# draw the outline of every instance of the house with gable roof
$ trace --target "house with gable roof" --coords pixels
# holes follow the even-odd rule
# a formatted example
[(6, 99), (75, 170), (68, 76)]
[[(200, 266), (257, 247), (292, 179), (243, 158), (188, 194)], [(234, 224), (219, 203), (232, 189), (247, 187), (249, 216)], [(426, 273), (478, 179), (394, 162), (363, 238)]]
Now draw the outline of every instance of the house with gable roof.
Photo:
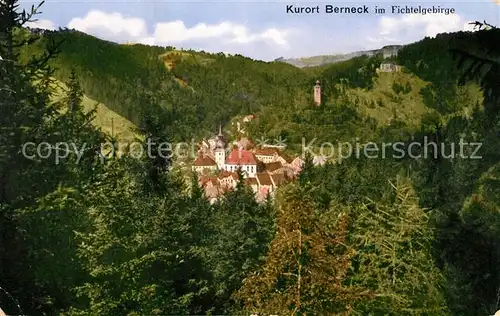
[(236, 187), (238, 180), (238, 175), (236, 172), (222, 171), (218, 176), (217, 178), (219, 183), (222, 187), (229, 188), (233, 189), (232, 188)]
[(196, 159), (193, 164), (193, 170), (199, 173), (202, 173), (206, 171), (216, 171), (217, 169), (217, 165), (214, 159), (209, 156), (209, 155), (204, 153), (200, 153)]
[(277, 161), (279, 152), (278, 149), (269, 147), (263, 147), (265, 148), (260, 148), (256, 149), (254, 153), (257, 159), (265, 163), (269, 163)]

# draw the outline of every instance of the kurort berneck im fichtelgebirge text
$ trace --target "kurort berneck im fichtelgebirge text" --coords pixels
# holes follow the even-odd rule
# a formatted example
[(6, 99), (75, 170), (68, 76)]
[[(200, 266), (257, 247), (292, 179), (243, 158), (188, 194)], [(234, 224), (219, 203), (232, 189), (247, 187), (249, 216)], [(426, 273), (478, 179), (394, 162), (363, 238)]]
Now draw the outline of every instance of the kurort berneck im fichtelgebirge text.
[(330, 4), (323, 4), (325, 5), (306, 6), (290, 5), (286, 5), (286, 14), (319, 14), (323, 13), (328, 14), (417, 14), (421, 15), (434, 14), (442, 14), (446, 15), (455, 14), (455, 9), (451, 7), (433, 6), (411, 5), (377, 5), (337, 6)]

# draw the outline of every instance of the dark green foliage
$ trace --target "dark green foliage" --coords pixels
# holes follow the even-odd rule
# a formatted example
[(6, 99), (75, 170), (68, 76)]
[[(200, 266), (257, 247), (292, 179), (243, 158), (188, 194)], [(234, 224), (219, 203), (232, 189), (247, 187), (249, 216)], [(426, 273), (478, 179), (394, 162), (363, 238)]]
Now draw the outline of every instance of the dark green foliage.
[(392, 90), (397, 94), (406, 94), (410, 92), (411, 92), (411, 87), (409, 82), (404, 83), (406, 84), (395, 82), (392, 85)]
[[(88, 35), (75, 31), (45, 32), (45, 41), (25, 49), (24, 55), (28, 56), (41, 50), (49, 40), (62, 41), (61, 52), (52, 64), (57, 67), (56, 77), (65, 81), (70, 77), (69, 67), (74, 68), (80, 79), (85, 94), (107, 105), (113, 110), (137, 124), (140, 124), (141, 103), (136, 92), (142, 90), (156, 92), (159, 81), (169, 91), (168, 97), (171, 104), (176, 104), (181, 115), (175, 117), (179, 126), (187, 127), (181, 135), (188, 137), (210, 131), (221, 121), (227, 121), (236, 115), (245, 115), (258, 112), (262, 105), (272, 104), (277, 107), (290, 107), (298, 90), (308, 86), (308, 77), (301, 71), (292, 66), (279, 63), (269, 63), (257, 62), (241, 56), (227, 57), (214, 54), (198, 53), (182, 51), (179, 56), (192, 56), (188, 57), (169, 58), (176, 64), (169, 74), (159, 55), (167, 53), (170, 49), (140, 45), (121, 45), (100, 40)], [(181, 79), (188, 87), (183, 87), (177, 80)]]
[(211, 222), (216, 233), (212, 242), (210, 258), (210, 268), (213, 273), (215, 289), (214, 303), (215, 313), (229, 313), (234, 306), (231, 297), (241, 286), (245, 276), (257, 269), (262, 262), (274, 233), (273, 223), (274, 219), (273, 211), (269, 204), (258, 205), (255, 201), (254, 196), (248, 187), (238, 186), (235, 190), (228, 192), (220, 203), (216, 204), (214, 208), (214, 215)]
[(79, 311), (73, 310), (70, 315), (110, 315), (136, 313), (140, 315), (185, 314), (197, 314), (203, 312), (203, 305), (207, 298), (209, 276), (203, 269), (203, 234), (208, 234), (203, 223), (196, 218), (202, 215), (203, 209), (208, 210), (207, 204), (201, 204), (200, 196), (184, 197), (178, 193), (168, 193), (161, 196), (153, 196), (136, 190), (133, 184), (127, 176), (126, 167), (120, 164), (111, 167), (103, 176), (98, 186), (94, 187), (91, 204), (96, 206), (88, 210), (88, 215), (92, 223), (92, 230), (87, 233), (80, 234), (80, 255), (91, 278), (83, 287), (79, 288), (79, 293), (90, 300), (90, 304)]
[(298, 179), (299, 183), (301, 186), (305, 186), (309, 185), (312, 179), (313, 173), (314, 171), (313, 158), (310, 153), (306, 153), (303, 165), (300, 173)]
[(73, 70), (78, 75), (83, 91), (90, 97), (106, 104), (118, 113), (137, 124), (139, 117), (139, 110), (136, 106), (136, 91), (143, 89), (152, 89), (150, 82), (158, 78), (164, 71), (164, 67), (160, 62), (158, 56), (167, 50), (159, 47), (152, 48), (142, 45), (126, 46), (104, 41), (97, 41), (94, 37), (75, 31), (63, 30), (65, 31), (46, 31), (39, 42), (22, 49), (24, 57), (43, 51), (47, 44), (52, 41), (60, 43), (60, 52), (57, 57), (50, 62), (56, 69), (55, 75), (59, 80), (66, 81), (70, 78)]
[(83, 97), (83, 91), (82, 91), (75, 72), (73, 71), (72, 70), (68, 83), (68, 87), (69, 93), (67, 97), (66, 103), (68, 104), (68, 111), (73, 112), (77, 112), (82, 109), (80, 107)]
[[(52, 48), (37, 57), (22, 61), (18, 53), (19, 48), (36, 40), (36, 35), (27, 35), (17, 32), (22, 24), (32, 17), (35, 12), (18, 14), (16, 1), (8, 1), (0, 3), (1, 26), (0, 55), (3, 59), (0, 63), (1, 80), (0, 84), (1, 90), (0, 106), (2, 110), (1, 127), (2, 148), (0, 176), (1, 233), (0, 274), (2, 278), (2, 287), (18, 300), (24, 313), (35, 314), (51, 313), (79, 305), (71, 290), (86, 278), (81, 265), (75, 259), (74, 231), (86, 228), (85, 218), (81, 216), (83, 198), (81, 194), (99, 171), (98, 158), (93, 148), (104, 140), (103, 136), (90, 125), (93, 113), (83, 114), (78, 107), (81, 96), (76, 80), (72, 81), (67, 97), (58, 104), (48, 101), (53, 88), (52, 73), (46, 62), (52, 55)], [(88, 145), (78, 160), (73, 151), (65, 158), (58, 160), (52, 147), (52, 155), (46, 158), (38, 157), (34, 148), (42, 142), (46, 142), (54, 146), (58, 143), (71, 144), (81, 149), (84, 144)], [(5, 310), (11, 314), (20, 312), (15, 307)], [(63, 155), (65, 150), (73, 148), (62, 146), (59, 153)], [(33, 147), (25, 147), (26, 151), (22, 151), (23, 145), (31, 143)], [(69, 106), (74, 110), (65, 111)]]
[[(222, 55), (184, 51), (169, 55), (167, 63), (173, 63), (172, 69), (168, 72), (160, 56), (173, 50), (141, 45), (120, 45), (100, 40), (76, 31), (45, 32), (44, 41), (23, 49), (23, 57), (38, 53), (50, 41), (62, 42), (59, 56), (51, 62), (57, 69), (55, 76), (66, 82), (71, 74), (70, 69), (74, 69), (86, 95), (105, 104), (111, 109), (139, 125), (141, 120), (142, 102), (136, 91), (149, 91), (155, 94), (158, 89), (169, 91), (165, 95), (165, 103), (176, 104), (175, 112), (176, 136), (190, 137), (205, 135), (221, 122), (226, 122), (238, 115), (257, 114), (258, 126), (249, 127), (254, 132), (270, 131), (268, 137), (287, 135), (287, 140), (298, 143), (304, 136), (310, 139), (339, 116), (336, 108), (332, 107), (334, 99), (341, 96), (341, 91), (337, 91), (334, 85), (341, 82), (348, 87), (370, 88), (380, 61), (378, 57), (368, 58), (362, 57), (322, 68), (316, 72), (305, 72), (290, 65), (279, 63), (264, 63), (240, 56), (226, 57)], [(316, 79), (321, 80), (323, 87), (323, 103), (332, 105), (315, 109), (312, 103), (312, 89)], [(338, 119), (345, 124), (363, 126), (363, 122), (349, 114), (347, 118)], [(330, 141), (339, 137), (338, 133), (327, 133), (324, 138)], [(345, 128), (333, 122), (338, 130)]]
[(168, 179), (164, 176), (172, 164), (172, 160), (174, 149), (172, 139), (173, 139), (171, 130), (174, 126), (166, 124), (174, 122), (171, 111), (159, 105), (158, 101), (153, 96), (145, 95), (141, 99), (144, 106), (142, 110), (142, 121), (138, 129), (145, 138), (142, 148), (142, 156), (143, 164), (140, 168), (146, 171), (144, 192), (158, 193), (165, 192), (168, 186)]
[(472, 79), (480, 83), (485, 90), (487, 98), (495, 102), (499, 101), (499, 97), (495, 86), (491, 84), (499, 80), (498, 74), (500, 73), (500, 61), (497, 56), (500, 52), (500, 46), (496, 40), (500, 34), (500, 29), (491, 26), (487, 24), (476, 22), (480, 30), (473, 34), (464, 34), (464, 41), (467, 41), (467, 47), (463, 44), (452, 48), (452, 54), (457, 58), (459, 67), (462, 71), (458, 81), (462, 84)]
[[(346, 89), (359, 88), (369, 95), (381, 57), (364, 57), (304, 71), (282, 63), (264, 63), (247, 58), (140, 45), (118, 45), (75, 31), (45, 32), (41, 37), (20, 27), (30, 16), (17, 13), (16, 1), (0, 1), (0, 129), (0, 286), (18, 300), (22, 310), (0, 293), (0, 306), (9, 314), (48, 315), (104, 315), (236, 314), (243, 310), (234, 297), (249, 275), (257, 275), (265, 265), (271, 285), (266, 283), (264, 293), (275, 295), (265, 309), (272, 312), (274, 302), (285, 302), (281, 310), (302, 297), (327, 310), (341, 310), (331, 303), (343, 301), (342, 310), (351, 315), (490, 315), (497, 309), (500, 277), (495, 268), (500, 264), (499, 173), (500, 150), (498, 104), (498, 30), (438, 35), (404, 47), (396, 60), (409, 72), (430, 83), (421, 91), (430, 112), (422, 116), (417, 131), (394, 109), (391, 121), (382, 127), (359, 108), (386, 107), (382, 99), (363, 100), (358, 96), (349, 99)], [(281, 204), (256, 203), (253, 192), (241, 181), (213, 205), (208, 202), (197, 180), (177, 171), (173, 148), (158, 147), (160, 143), (172, 144), (211, 133), (218, 124), (251, 113), (258, 117), (246, 126), (250, 137), (286, 138), (289, 149), (302, 153), (300, 146), (313, 141), (313, 153), (322, 142), (348, 141), (355, 149), (350, 157), (316, 167), (308, 154), (291, 204), (283, 190)], [(100, 101), (135, 123), (145, 151), (140, 159), (128, 154), (108, 160), (101, 156), (100, 146), (105, 140), (116, 141), (91, 125), (96, 111), (84, 113), (81, 105), (83, 94)], [(319, 299), (313, 294), (290, 295), (277, 290), (289, 288), (273, 276), (296, 268), (272, 269), (287, 265), (315, 269), (311, 293), (327, 293)], [(24, 157), (20, 149), (26, 142), (66, 143), (85, 149), (79, 159), (73, 154), (61, 160)], [(437, 149), (418, 147), (411, 154), (428, 154), (416, 159), (389, 146), (374, 159), (363, 154), (367, 139), (378, 144), (399, 142), (405, 150), (413, 143), (435, 142)], [(438, 147), (461, 142), (482, 142), (481, 159), (449, 158)], [(475, 78), (485, 92), (485, 103), (474, 106), (461, 96), (461, 84)], [(287, 236), (276, 237), (276, 227), (292, 218), (293, 225), (280, 225), (290, 234), (309, 236), (312, 244), (290, 248)], [(372, 299), (355, 304), (351, 299), (328, 300), (327, 296), (347, 294), (342, 290), (354, 285), (370, 294)], [(50, 101), (54, 88), (53, 76), (67, 83), (68, 91), (59, 102)], [(392, 84), (394, 102), (411, 92), (410, 82)], [(313, 105), (312, 90), (316, 79), (322, 83), (322, 105)], [(287, 248), (315, 251), (300, 255), (315, 262), (296, 262)], [(253, 286), (245, 288), (243, 300), (255, 307), (262, 304), (252, 301)], [(329, 248), (332, 243), (350, 251), (345, 257)], [(314, 218), (298, 231), (296, 223)], [(327, 284), (322, 275), (339, 278)], [(61, 52), (51, 60), (57, 42)], [(470, 156), (475, 148), (468, 146), (463, 152)], [(338, 272), (328, 270), (335, 261)], [(460, 55), (459, 61), (452, 59), (452, 52)], [(337, 237), (324, 232), (341, 232)]]
[(433, 238), (432, 228), (428, 224), (428, 214), (418, 206), (418, 201), (408, 180), (398, 177), (384, 185), (393, 189), (392, 195), (387, 189), (388, 195), (376, 202), (367, 202), (354, 212), (355, 224), (351, 230), (352, 242), (358, 245), (358, 252), (354, 260), (354, 267), (352, 271), (352, 284), (368, 288), (375, 294), (372, 300), (358, 304), (355, 309), (355, 315), (450, 315), (441, 288), (444, 278), (433, 261), (431, 250)]

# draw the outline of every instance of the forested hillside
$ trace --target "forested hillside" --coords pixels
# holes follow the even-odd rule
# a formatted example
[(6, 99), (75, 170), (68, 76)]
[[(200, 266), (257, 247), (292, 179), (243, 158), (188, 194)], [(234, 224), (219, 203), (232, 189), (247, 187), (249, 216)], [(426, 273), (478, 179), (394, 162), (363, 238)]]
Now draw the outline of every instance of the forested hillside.
[[(358, 57), (345, 62), (303, 70), (280, 62), (266, 63), (245, 58), (138, 45), (118, 45), (73, 31), (48, 32), (40, 36), (21, 29), (30, 16), (21, 15), (14, 0), (0, 2), (0, 209), (0, 308), (10, 315), (253, 315), (490, 315), (499, 309), (500, 266), (500, 140), (499, 91), (500, 67), (500, 29), (438, 35), (404, 47), (397, 56), (402, 72), (378, 73), (381, 57)], [(124, 154), (114, 159), (101, 156), (98, 145), (116, 139), (96, 126), (96, 112), (86, 110), (85, 95), (133, 122), (145, 147), (149, 141), (171, 143), (214, 131), (219, 122), (227, 122), (237, 115), (256, 114), (248, 129), (251, 136), (285, 137), (299, 152), (302, 138), (329, 142), (361, 140), (362, 150), (372, 143), (399, 143), (414, 150), (403, 156), (391, 146), (382, 158), (363, 155), (315, 167), (308, 154), (298, 180), (278, 189), (276, 199), (257, 204), (250, 189), (242, 181), (213, 205), (208, 202), (194, 175), (188, 184), (172, 165), (172, 159), (159, 154), (159, 147), (152, 146), (152, 157)], [(25, 151), (27, 143), (73, 144), (63, 161), (32, 149)], [(312, 101), (312, 88), (317, 79), (323, 84), (323, 102), (318, 108)], [(54, 77), (66, 84), (66, 92), (58, 90)]]
[[(404, 73), (375, 73), (382, 60), (379, 55), (372, 57), (362, 56), (340, 63), (302, 70), (280, 62), (265, 63), (241, 56), (229, 56), (190, 51), (177, 51), (172, 47), (153, 47), (141, 45), (121, 45), (101, 40), (79, 32), (67, 30), (55, 32), (46, 31), (39, 41), (22, 49), (23, 57), (32, 56), (51, 43), (57, 43), (60, 52), (51, 62), (58, 80), (67, 81), (72, 70), (78, 75), (84, 93), (89, 97), (105, 104), (109, 108), (137, 125), (144, 110), (143, 106), (137, 103), (137, 94), (143, 91), (161, 91), (166, 96), (162, 100), (162, 106), (172, 110), (172, 115), (176, 117), (173, 137), (178, 140), (207, 135), (214, 132), (220, 122), (227, 123), (235, 116), (253, 114), (258, 118), (249, 129), (253, 137), (284, 137), (292, 144), (300, 144), (303, 137), (324, 141), (349, 140), (354, 136), (367, 139), (371, 138), (377, 125), (386, 125), (388, 121), (398, 119), (412, 129), (420, 124), (420, 117), (443, 109), (437, 109), (432, 98), (436, 95), (450, 94), (438, 102), (455, 103), (454, 108), (446, 110), (449, 114), (471, 105), (461, 99), (480, 100), (480, 93), (473, 87), (463, 88), (436, 83), (435, 74), (426, 73), (425, 69), (436, 71), (452, 68), (449, 56), (420, 60), (415, 60), (405, 52), (421, 49), (428, 44), (418, 43), (408, 46), (400, 56), (400, 62), (408, 70)], [(312, 86), (317, 79), (322, 82), (323, 106), (316, 108), (312, 100)]]
[(75, 31), (48, 32), (42, 36), (42, 40), (25, 48), (23, 52), (23, 56), (31, 56), (39, 51), (49, 43), (57, 43), (60, 53), (50, 63), (56, 70), (55, 77), (66, 82), (72, 70), (76, 72), (86, 95), (105, 104), (113, 110), (138, 125), (140, 119), (141, 105), (136, 102), (138, 93), (145, 90), (152, 91), (159, 90), (168, 91), (162, 105), (178, 113), (176, 125), (182, 135), (188, 137), (214, 131), (221, 121), (225, 123), (235, 116), (258, 112), (262, 108), (270, 105), (289, 108), (300, 91), (309, 90), (311, 83), (310, 77), (295, 67), (286, 64), (257, 62), (242, 56), (227, 57), (223, 54), (216, 55), (189, 51), (178, 52), (169, 47), (165, 48), (140, 45), (121, 45), (100, 40), (94, 37)]

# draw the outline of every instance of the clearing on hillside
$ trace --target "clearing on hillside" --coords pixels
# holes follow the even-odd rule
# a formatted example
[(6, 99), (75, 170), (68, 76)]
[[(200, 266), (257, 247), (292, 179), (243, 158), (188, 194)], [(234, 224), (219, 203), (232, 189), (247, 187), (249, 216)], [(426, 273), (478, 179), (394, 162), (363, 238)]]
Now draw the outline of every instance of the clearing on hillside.
[[(135, 140), (137, 135), (133, 132), (135, 125), (131, 122), (110, 109), (105, 105), (87, 97), (84, 94), (82, 104), (83, 110), (87, 113), (96, 108), (96, 115), (94, 119), (93, 124), (107, 134), (117, 137), (119, 141), (129, 143)], [(53, 101), (57, 101), (61, 99), (68, 88), (62, 81), (56, 81), (57, 86), (53, 97)]]
[(165, 65), (168, 70), (172, 70), (178, 62), (190, 59), (194, 61), (203, 65), (214, 61), (214, 59), (202, 56), (198, 53), (175, 50), (174, 51), (170, 51), (160, 56), (161, 60), (163, 61)]

